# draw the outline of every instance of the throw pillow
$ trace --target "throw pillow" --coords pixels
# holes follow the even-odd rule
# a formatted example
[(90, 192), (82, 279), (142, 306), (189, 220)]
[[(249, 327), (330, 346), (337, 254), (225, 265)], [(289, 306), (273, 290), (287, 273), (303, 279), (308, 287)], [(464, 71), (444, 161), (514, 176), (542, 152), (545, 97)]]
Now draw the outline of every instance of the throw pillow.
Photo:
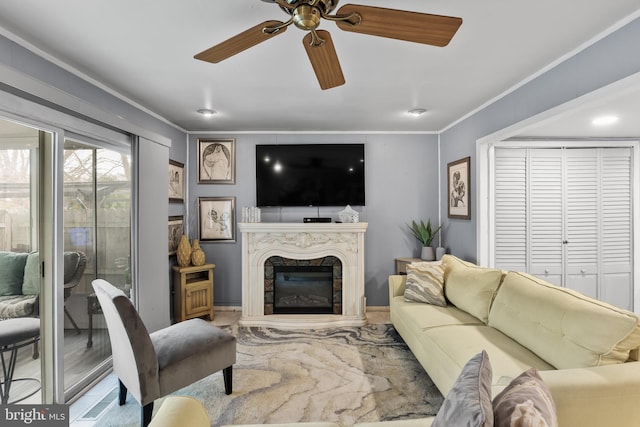
[(448, 254), (441, 258), (445, 266), (445, 295), (448, 301), (457, 307), (479, 319), (486, 324), (488, 321), (489, 311), (491, 304), (504, 275), (502, 270), (489, 268), (480, 267), (474, 264), (462, 260), (452, 255)]
[(24, 269), (28, 254), (27, 253), (5, 252), (0, 252), (0, 296), (21, 295), (22, 293), (22, 285), (24, 273)]
[(28, 255), (25, 266), (22, 287), (22, 293), (25, 295), (35, 295), (40, 293), (40, 261), (38, 252), (33, 252)]
[(444, 294), (444, 266), (440, 263), (435, 263), (428, 265), (420, 262), (420, 265), (410, 264), (406, 266), (407, 276), (404, 295), (405, 300), (426, 303), (439, 306), (446, 306), (447, 304)]
[(531, 368), (516, 378), (501, 392), (497, 395), (493, 401), (494, 426), (503, 427), (533, 426), (540, 427), (558, 427), (556, 409), (551, 394), (535, 368)]
[(431, 427), (449, 427), (453, 426), (492, 427), (494, 419), (491, 398), (492, 369), (486, 351), (483, 350), (467, 362), (455, 383), (447, 395), (433, 422)]

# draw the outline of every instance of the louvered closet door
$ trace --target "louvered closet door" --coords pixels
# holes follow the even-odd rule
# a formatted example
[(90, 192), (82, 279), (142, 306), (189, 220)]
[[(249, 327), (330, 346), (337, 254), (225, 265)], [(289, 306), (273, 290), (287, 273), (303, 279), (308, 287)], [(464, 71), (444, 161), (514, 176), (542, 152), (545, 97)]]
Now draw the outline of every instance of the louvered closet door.
[(568, 149), (564, 151), (566, 164), (565, 194), (566, 210), (566, 236), (564, 241), (566, 252), (566, 286), (594, 298), (598, 298), (599, 242), (601, 220), (600, 215), (600, 189), (599, 182), (600, 170), (598, 149)]
[(528, 271), (527, 209), (527, 178), (528, 162), (526, 149), (510, 149), (508, 150), (496, 150), (495, 154), (495, 236), (496, 240), (495, 251), (496, 263), (505, 270)]
[(599, 298), (614, 305), (633, 310), (633, 247), (632, 243), (633, 223), (633, 197), (632, 178), (633, 174), (632, 153), (630, 148), (602, 149), (601, 199), (602, 211), (601, 244), (602, 254), (600, 258), (601, 262)]
[(525, 271), (556, 284), (561, 285), (624, 308), (633, 309), (632, 186), (633, 167), (631, 148), (527, 149), (497, 148), (495, 152), (495, 265), (503, 269)]
[(563, 285), (563, 185), (563, 166), (561, 149), (529, 149), (528, 195), (529, 203), (528, 207), (529, 215), (528, 221), (529, 235), (529, 267), (528, 272), (557, 285)]

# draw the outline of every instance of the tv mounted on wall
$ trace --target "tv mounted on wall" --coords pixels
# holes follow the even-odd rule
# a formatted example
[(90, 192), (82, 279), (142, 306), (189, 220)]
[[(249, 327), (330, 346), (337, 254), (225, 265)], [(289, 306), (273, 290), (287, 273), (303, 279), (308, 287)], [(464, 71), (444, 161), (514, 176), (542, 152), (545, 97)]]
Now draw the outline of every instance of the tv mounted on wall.
[(257, 207), (341, 206), (350, 205), (365, 206), (364, 144), (277, 144), (277, 145), (256, 145), (256, 177)]

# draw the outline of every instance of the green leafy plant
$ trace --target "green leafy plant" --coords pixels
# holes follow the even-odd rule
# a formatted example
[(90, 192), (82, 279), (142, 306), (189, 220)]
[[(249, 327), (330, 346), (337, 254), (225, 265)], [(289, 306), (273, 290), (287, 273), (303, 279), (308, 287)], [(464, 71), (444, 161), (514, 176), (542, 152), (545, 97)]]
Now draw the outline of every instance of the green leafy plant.
[(442, 226), (438, 226), (434, 231), (431, 224), (431, 220), (429, 219), (426, 224), (421, 219), (419, 224), (414, 221), (413, 220), (411, 225), (408, 225), (412, 235), (421, 242), (423, 247), (431, 246), (432, 241), (440, 230)]

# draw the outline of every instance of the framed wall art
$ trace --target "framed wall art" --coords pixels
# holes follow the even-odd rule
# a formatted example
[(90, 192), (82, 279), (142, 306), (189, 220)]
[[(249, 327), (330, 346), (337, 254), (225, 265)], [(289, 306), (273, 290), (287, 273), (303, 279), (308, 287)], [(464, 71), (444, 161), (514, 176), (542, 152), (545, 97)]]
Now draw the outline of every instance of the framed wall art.
[(169, 160), (168, 179), (168, 193), (170, 202), (184, 202), (185, 183), (184, 180), (184, 164), (173, 160)]
[(198, 183), (211, 184), (235, 184), (236, 166), (235, 139), (198, 139)]
[(235, 225), (236, 221), (235, 208), (235, 197), (198, 197), (199, 233), (199, 240), (202, 242), (235, 242)]
[(170, 216), (168, 223), (168, 252), (169, 256), (175, 255), (182, 235), (184, 234), (184, 216)]
[(470, 156), (447, 164), (448, 200), (448, 218), (467, 219), (471, 219), (470, 200)]

